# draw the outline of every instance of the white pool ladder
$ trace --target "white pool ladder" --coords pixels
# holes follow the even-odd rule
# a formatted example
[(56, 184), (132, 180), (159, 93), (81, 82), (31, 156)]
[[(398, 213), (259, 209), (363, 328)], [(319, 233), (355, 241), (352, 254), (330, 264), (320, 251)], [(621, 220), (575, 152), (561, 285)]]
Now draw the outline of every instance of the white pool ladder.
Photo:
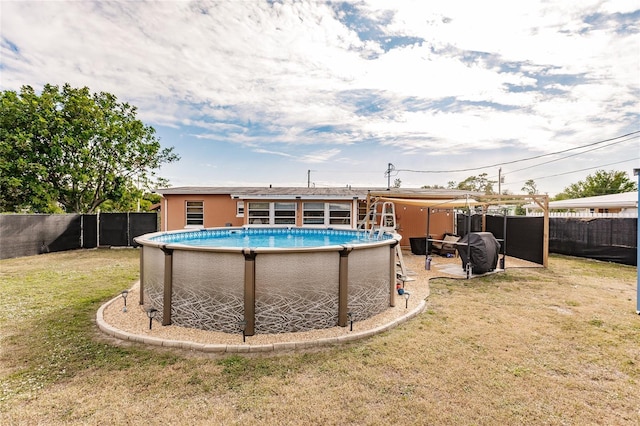
[(380, 223), (380, 231), (383, 232), (388, 231), (392, 232), (396, 232), (396, 228), (397, 226), (396, 221), (395, 206), (393, 202), (387, 202), (389, 201), (383, 203), (382, 207)]

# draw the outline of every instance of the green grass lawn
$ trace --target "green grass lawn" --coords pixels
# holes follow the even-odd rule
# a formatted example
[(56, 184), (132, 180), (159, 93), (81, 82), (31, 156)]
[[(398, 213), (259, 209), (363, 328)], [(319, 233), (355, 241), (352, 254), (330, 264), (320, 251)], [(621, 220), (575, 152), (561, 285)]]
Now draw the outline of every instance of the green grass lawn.
[(101, 304), (131, 286), (138, 276), (139, 260), (137, 250), (85, 250), (0, 261), (0, 424), (350, 424), (354, 425), (401, 424), (593, 424), (640, 425), (640, 316), (635, 314), (636, 267), (552, 255), (548, 269), (516, 269), (475, 280), (432, 279), (427, 311), (392, 331), (350, 344), (300, 352), (259, 355), (208, 355), (125, 344), (103, 336), (95, 326), (95, 313)]

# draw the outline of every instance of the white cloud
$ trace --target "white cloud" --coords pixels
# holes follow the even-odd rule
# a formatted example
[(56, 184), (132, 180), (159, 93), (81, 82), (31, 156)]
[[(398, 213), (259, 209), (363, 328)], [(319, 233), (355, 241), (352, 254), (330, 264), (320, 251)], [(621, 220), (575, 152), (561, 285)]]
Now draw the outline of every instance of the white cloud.
[(322, 151), (317, 151), (311, 152), (301, 157), (299, 160), (304, 163), (322, 163), (326, 162), (339, 154), (340, 154), (341, 150), (336, 148)]
[[(94, 91), (107, 91), (139, 107), (139, 116), (151, 125), (172, 128), (196, 139), (228, 142), (252, 148), (254, 153), (305, 162), (348, 161), (345, 147), (390, 148), (406, 162), (417, 161), (424, 150), (443, 159), (455, 153), (512, 149), (526, 153), (547, 152), (614, 136), (637, 126), (640, 91), (640, 46), (638, 21), (628, 18), (622, 31), (619, 14), (638, 12), (637, 1), (470, 1), (378, 0), (347, 4), (352, 10), (321, 2), (216, 1), (212, 2), (2, 2), (2, 89), (16, 89), (26, 83), (39, 89), (44, 83), (87, 85)], [(277, 143), (298, 147), (300, 155), (290, 157)], [(416, 37), (401, 45), (384, 45), (395, 37)], [(357, 12), (361, 22), (349, 22)]]
[(285, 152), (276, 151), (263, 149), (254, 149), (253, 151), (257, 153), (264, 154), (276, 155), (286, 157), (292, 157), (292, 155)]

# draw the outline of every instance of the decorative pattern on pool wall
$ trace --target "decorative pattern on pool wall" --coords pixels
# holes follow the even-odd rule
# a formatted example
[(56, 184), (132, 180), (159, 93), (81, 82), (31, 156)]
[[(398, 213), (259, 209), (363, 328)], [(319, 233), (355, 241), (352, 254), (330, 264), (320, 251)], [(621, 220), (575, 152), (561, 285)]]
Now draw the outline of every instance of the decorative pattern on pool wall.
[[(145, 308), (157, 308), (160, 314), (155, 317), (165, 325), (171, 323), (179, 326), (232, 333), (241, 333), (244, 326), (248, 336), (257, 333), (282, 333), (334, 327), (340, 323), (340, 310), (344, 319), (349, 311), (354, 321), (366, 319), (387, 309), (393, 301), (391, 278), (395, 276), (395, 263), (390, 253), (398, 242), (399, 236), (351, 246), (338, 245), (309, 248), (266, 249), (190, 247), (148, 239), (143, 236), (137, 242), (143, 245), (142, 286)], [(341, 303), (341, 293), (347, 297)]]

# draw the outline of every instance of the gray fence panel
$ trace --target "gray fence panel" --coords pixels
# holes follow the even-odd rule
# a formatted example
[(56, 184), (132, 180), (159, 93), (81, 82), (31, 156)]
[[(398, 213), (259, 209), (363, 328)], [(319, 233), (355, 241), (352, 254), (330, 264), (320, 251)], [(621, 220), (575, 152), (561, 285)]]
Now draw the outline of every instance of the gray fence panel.
[(635, 266), (637, 262), (637, 218), (550, 218), (549, 225), (549, 252), (613, 262)]
[(84, 214), (82, 217), (82, 248), (96, 248), (98, 245), (98, 236), (97, 219), (97, 215)]
[(62, 214), (58, 215), (36, 214), (15, 215), (11, 214), (0, 214), (0, 259), (12, 258), (82, 248), (94, 248), (98, 246), (98, 236), (100, 241), (100, 245), (119, 246), (134, 246), (133, 238), (146, 233), (157, 232), (157, 213), (101, 213), (100, 218), (100, 237), (98, 234), (97, 215)]
[(137, 247), (138, 245), (133, 239), (144, 234), (156, 232), (158, 229), (158, 217), (157, 213), (129, 213), (129, 245), (132, 246)]
[(81, 216), (77, 214), (53, 215), (0, 215), (0, 259), (28, 256), (49, 252), (75, 249), (80, 248), (81, 232)]
[(104, 213), (99, 215), (99, 246), (115, 246), (119, 247), (128, 245), (128, 213)]
[[(507, 216), (507, 227), (506, 250), (507, 255), (530, 261), (539, 264), (543, 264), (543, 251), (544, 219), (540, 217), (512, 216)], [(497, 239), (504, 239), (504, 216), (486, 215), (486, 225), (487, 231), (492, 232)], [(502, 241), (500, 253), (504, 253), (504, 241)]]

